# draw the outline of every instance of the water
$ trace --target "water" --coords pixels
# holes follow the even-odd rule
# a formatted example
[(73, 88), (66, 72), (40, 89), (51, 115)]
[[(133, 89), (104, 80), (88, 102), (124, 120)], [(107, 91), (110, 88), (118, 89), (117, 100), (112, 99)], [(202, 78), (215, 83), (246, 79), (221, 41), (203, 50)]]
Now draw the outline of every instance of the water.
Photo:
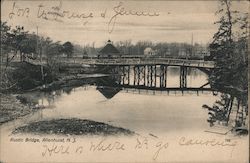
[[(73, 118), (86, 119), (103, 122), (116, 126), (122, 127), (136, 132), (137, 133), (146, 133), (161, 134), (175, 132), (195, 131), (202, 132), (207, 129), (208, 125), (207, 121), (207, 111), (201, 108), (203, 104), (213, 105), (213, 102), (219, 97), (213, 96), (212, 92), (197, 92), (166, 91), (142, 90), (124, 88), (120, 89), (109, 87), (103, 87), (99, 81), (97, 85), (90, 82), (90, 84), (75, 88), (66, 88), (48, 93), (38, 92), (34, 92), (27, 94), (36, 98), (38, 105), (47, 107), (45, 109), (39, 110), (36, 114), (35, 120), (46, 120), (64, 118)], [(198, 70), (192, 69), (188, 72), (187, 81), (187, 87), (198, 87), (207, 82), (207, 75)], [(178, 68), (173, 67), (168, 69), (168, 74), (167, 87), (178, 87), (179, 83), (179, 72)], [(108, 80), (103, 77), (96, 80)]]
[(128, 93), (125, 91), (121, 91), (112, 98), (108, 99), (92, 85), (88, 87), (83, 87), (77, 88), (69, 94), (63, 94), (53, 102), (54, 108), (52, 109), (46, 109), (42, 110), (41, 115), (42, 119), (59, 118), (72, 118), (89, 119), (104, 122), (132, 130), (140, 133), (146, 131), (151, 133), (168, 132), (179, 130), (201, 129), (207, 125), (206, 118), (208, 112), (200, 107), (205, 103), (213, 103), (215, 98), (208, 95), (200, 95), (202, 96), (192, 95), (185, 96), (179, 95), (164, 95), (159, 93), (155, 95), (151, 94)]

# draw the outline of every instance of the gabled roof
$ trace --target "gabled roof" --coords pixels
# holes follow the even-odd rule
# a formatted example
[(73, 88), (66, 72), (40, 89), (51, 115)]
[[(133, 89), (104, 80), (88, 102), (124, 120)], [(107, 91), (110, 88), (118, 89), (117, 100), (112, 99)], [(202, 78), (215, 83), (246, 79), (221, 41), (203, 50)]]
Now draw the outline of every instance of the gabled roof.
[(113, 45), (112, 44), (110, 40), (109, 39), (105, 47), (101, 50), (100, 51), (101, 54), (119, 54), (120, 53), (118, 49)]

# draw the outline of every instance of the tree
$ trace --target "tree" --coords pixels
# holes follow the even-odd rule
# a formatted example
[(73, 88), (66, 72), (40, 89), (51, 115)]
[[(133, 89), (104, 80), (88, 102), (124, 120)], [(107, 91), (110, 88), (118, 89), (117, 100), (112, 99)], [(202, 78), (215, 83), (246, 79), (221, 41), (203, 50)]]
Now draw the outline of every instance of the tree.
[[(3, 90), (7, 89), (11, 84), (7, 75), (6, 71), (9, 64), (9, 53), (11, 50), (11, 48), (9, 44), (10, 40), (10, 26), (7, 25), (7, 22), (2, 22), (1, 20), (1, 52), (0, 63), (1, 61), (0, 68), (0, 91)], [(3, 67), (3, 60), (6, 56), (6, 66), (4, 70), (2, 69)]]
[(73, 51), (73, 46), (71, 42), (65, 42), (63, 45), (63, 52), (66, 53), (67, 57), (72, 57)]
[(26, 34), (25, 38), (21, 41), (20, 42), (20, 49), (19, 49), (21, 53), (25, 55), (26, 56), (28, 54), (32, 54), (33, 52), (33, 54), (37, 53), (38, 49), (37, 48), (37, 42), (39, 38), (34, 34)]
[[(237, 27), (240, 23), (238, 16), (239, 12), (237, 11), (231, 11), (231, 0), (221, 0), (221, 6), (220, 10), (216, 13), (221, 15), (220, 20), (215, 24), (219, 24), (218, 32), (214, 33), (213, 41), (210, 46), (211, 53), (215, 62), (215, 69), (214, 73), (210, 77), (212, 84), (218, 89), (225, 91), (229, 91), (231, 93), (236, 92), (239, 90), (245, 91), (246, 89), (244, 84), (239, 82), (241, 80), (247, 80), (247, 74), (241, 68), (247, 68), (247, 63), (245, 57), (241, 57), (240, 50), (240, 45), (244, 44), (241, 39), (242, 35), (241, 36), (237, 36), (233, 29), (233, 28)], [(233, 87), (238, 89), (235, 91), (231, 91), (232, 86)], [(247, 55), (247, 51), (245, 51), (243, 55)], [(248, 20), (245, 17), (244, 20)], [(246, 38), (245, 41), (246, 44)], [(238, 31), (240, 30), (235, 30)]]
[(60, 43), (59, 41), (57, 42), (51, 42), (53, 43), (49, 44), (47, 54), (48, 58), (56, 58), (54, 57), (58, 58), (59, 56), (63, 51), (63, 47)]
[[(217, 101), (215, 105), (211, 108), (206, 106), (210, 112), (211, 118), (210, 116), (209, 122), (212, 123), (217, 119), (225, 119), (228, 121), (232, 108), (234, 101), (237, 101), (237, 114), (240, 109), (240, 105), (247, 111), (248, 105), (247, 101), (248, 97), (248, 74), (247, 49), (248, 35), (247, 37), (248, 21), (248, 14), (241, 13), (238, 11), (231, 11), (231, 0), (221, 0), (221, 4), (220, 8), (217, 12), (218, 15), (220, 15), (220, 20), (215, 23), (219, 25), (218, 31), (214, 34), (213, 41), (210, 45), (210, 53), (212, 56), (215, 63), (215, 68), (212, 74), (209, 78), (212, 87), (218, 90), (224, 94), (226, 94), (226, 96), (221, 97), (220, 101)], [(236, 127), (240, 126), (245, 123), (241, 120), (240, 122), (236, 120)], [(222, 104), (222, 109), (216, 104)], [(229, 103), (225, 103), (225, 101), (232, 101)]]
[(10, 35), (11, 41), (10, 43), (14, 50), (14, 56), (16, 56), (19, 50), (20, 54), (20, 61), (24, 61), (24, 57), (25, 57), (22, 50), (23, 50), (25, 49), (21, 46), (24, 44), (20, 43), (25, 40), (27, 36), (28, 31), (24, 31), (24, 27), (20, 26), (16, 26), (16, 28), (14, 29), (12, 29), (12, 31)]
[(50, 58), (50, 54), (49, 49), (51, 45), (53, 42), (49, 37), (44, 38), (43, 36), (40, 40), (40, 45), (41, 43), (40, 49), (40, 53), (41, 51), (42, 55), (45, 55), (47, 59), (47, 64), (48, 62), (48, 58)]
[[(6, 60), (7, 62), (6, 67), (10, 61), (14, 59), (15, 56), (17, 56), (18, 52), (20, 53), (21, 61), (23, 61), (25, 57), (25, 55), (33, 53), (36, 53), (37, 49), (36, 50), (38, 37), (34, 34), (29, 34), (28, 31), (24, 31), (24, 27), (18, 26), (17, 25), (15, 29), (9, 30), (11, 29), (7, 24), (7, 22), (1, 22), (1, 36), (2, 34), (1, 40), (2, 44), (1, 48), (2, 52), (6, 54)], [(8, 53), (13, 50), (14, 52), (14, 54), (10, 59)]]
[[(7, 25), (7, 22), (2, 22), (1, 20), (1, 53), (3, 54), (0, 56), (3, 57), (3, 55), (6, 55), (6, 62), (8, 62), (9, 58), (8, 54), (11, 50), (11, 48), (9, 44), (10, 40), (10, 26)], [(2, 59), (4, 58), (0, 58)]]

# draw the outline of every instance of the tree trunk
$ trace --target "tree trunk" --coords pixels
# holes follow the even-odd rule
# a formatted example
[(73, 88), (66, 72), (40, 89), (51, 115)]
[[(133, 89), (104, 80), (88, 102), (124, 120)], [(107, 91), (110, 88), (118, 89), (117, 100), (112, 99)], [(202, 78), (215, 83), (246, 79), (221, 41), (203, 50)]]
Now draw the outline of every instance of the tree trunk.
[(233, 95), (230, 99), (230, 103), (228, 111), (227, 122), (228, 124), (229, 121), (231, 112), (234, 99)]

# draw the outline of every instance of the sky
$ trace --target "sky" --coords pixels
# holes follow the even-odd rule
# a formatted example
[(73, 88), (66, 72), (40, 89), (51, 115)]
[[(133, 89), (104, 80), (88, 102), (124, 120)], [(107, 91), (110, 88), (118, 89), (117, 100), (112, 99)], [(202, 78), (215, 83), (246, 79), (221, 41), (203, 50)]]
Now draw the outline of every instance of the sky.
[[(193, 34), (193, 42), (205, 44), (211, 42), (212, 38), (218, 27), (213, 23), (220, 18), (214, 14), (218, 10), (219, 2), (214, 0), (210, 1), (147, 1), (140, 0), (128, 1), (124, 1), (106, 0), (102, 1), (96, 0), (92, 1), (88, 0), (58, 1), (44, 1), (34, 0), (22, 1), (20, 0), (14, 1), (5, 0), (1, 2), (1, 17), (2, 21), (7, 21), (9, 25), (13, 26), (20, 25), (30, 32), (37, 32), (37, 26), (39, 35), (52, 38), (54, 40), (64, 42), (69, 41), (83, 46), (89, 44), (98, 47), (102, 47), (109, 38), (114, 42), (126, 40), (130, 40), (134, 43), (141, 40), (146, 40), (154, 42), (180, 42), (191, 43)], [(247, 12), (249, 4), (247, 1), (233, 2), (233, 7)], [(56, 13), (61, 15), (56, 17), (49, 13)], [(139, 16), (135, 13), (140, 14), (142, 11), (146, 16)], [(82, 18), (74, 18), (77, 14)], [(123, 14), (126, 10), (128, 14)], [(148, 16), (149, 14), (154, 16)]]

